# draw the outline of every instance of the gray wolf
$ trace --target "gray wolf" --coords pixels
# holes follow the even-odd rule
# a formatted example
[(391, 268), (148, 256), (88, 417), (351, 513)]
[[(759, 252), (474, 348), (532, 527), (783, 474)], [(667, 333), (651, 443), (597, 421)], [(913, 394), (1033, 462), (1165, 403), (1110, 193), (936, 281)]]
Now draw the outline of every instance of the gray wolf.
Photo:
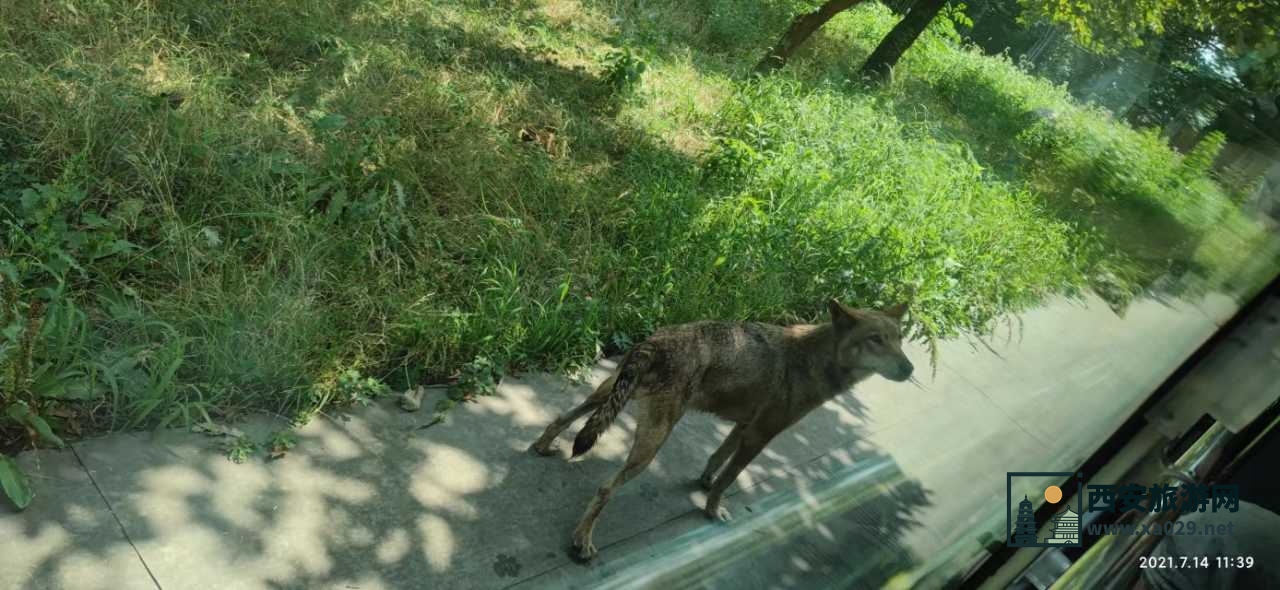
[(907, 381), (915, 368), (902, 351), (901, 320), (908, 307), (905, 303), (882, 310), (852, 309), (833, 299), (829, 303), (830, 323), (781, 326), (758, 323), (698, 322), (663, 328), (628, 352), (614, 373), (582, 403), (555, 419), (529, 449), (538, 454), (551, 456), (556, 437), (582, 415), (592, 413), (573, 443), (573, 457), (586, 453), (629, 401), (636, 401), (636, 437), (623, 468), (599, 488), (571, 537), (573, 555), (584, 562), (597, 554), (591, 536), (596, 522), (612, 493), (647, 467), (684, 413), (691, 409), (710, 413), (736, 424), (718, 449), (711, 456), (698, 481), (708, 492), (704, 511), (708, 518), (727, 522), (731, 517), (721, 501), (724, 491), (773, 438), (814, 409), (875, 373), (895, 381)]

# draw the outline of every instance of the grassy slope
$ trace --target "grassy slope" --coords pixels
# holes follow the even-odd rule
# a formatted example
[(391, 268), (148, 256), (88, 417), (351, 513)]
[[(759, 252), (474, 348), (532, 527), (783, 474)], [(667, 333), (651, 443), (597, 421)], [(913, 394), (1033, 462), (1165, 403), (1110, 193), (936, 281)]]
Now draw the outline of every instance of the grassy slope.
[[(813, 316), (826, 295), (872, 306), (916, 290), (918, 333), (940, 337), (988, 330), (995, 319), (1108, 271), (1133, 291), (1175, 262), (1232, 277), (1243, 248), (1260, 241), (1258, 226), (1238, 215), (1219, 189), (1152, 137), (1128, 129), (996, 58), (958, 49), (941, 27), (908, 53), (892, 85), (869, 91), (843, 82), (893, 20), (878, 4), (838, 17), (779, 79), (763, 85), (736, 82), (797, 8), (792, 3), (670, 2), (639, 8), (624, 2), (497, 3), (327, 0), (157, 3), (95, 2), (77, 6), (0, 0), (0, 139), (3, 218), (14, 224), (9, 268), (23, 283), (22, 302), (59, 292), (45, 331), (67, 333), (53, 366), (93, 374), (114, 426), (189, 419), (201, 412), (257, 408), (304, 413), (351, 395), (337, 377), (352, 368), (385, 377), (395, 385), (487, 364), (565, 369), (666, 323), (709, 316), (781, 320)], [(638, 89), (615, 94), (606, 86), (601, 56), (618, 46), (633, 49), (649, 63)], [(1134, 240), (1135, 228), (1162, 227), (1171, 243)], [(1027, 114), (1051, 106), (1060, 116), (1048, 124)], [(56, 378), (41, 387), (80, 389)]]

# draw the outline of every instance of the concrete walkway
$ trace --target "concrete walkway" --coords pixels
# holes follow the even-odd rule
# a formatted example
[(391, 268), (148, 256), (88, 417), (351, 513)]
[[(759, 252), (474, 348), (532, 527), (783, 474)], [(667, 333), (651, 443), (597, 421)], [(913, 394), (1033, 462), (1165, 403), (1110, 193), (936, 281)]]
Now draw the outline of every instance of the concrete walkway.
[[(778, 439), (740, 478), (726, 502), (736, 518), (730, 525), (708, 523), (698, 511), (704, 495), (691, 483), (728, 428), (704, 415), (684, 420), (649, 471), (617, 492), (597, 528), (598, 559), (587, 567), (571, 562), (565, 550), (571, 529), (597, 486), (620, 466), (634, 424), (626, 414), (583, 461), (529, 456), (524, 450), (553, 416), (582, 398), (613, 366), (604, 361), (586, 384), (539, 374), (506, 379), (495, 395), (457, 409), (447, 423), (422, 430), (430, 414), (401, 412), (390, 403), (314, 421), (299, 431), (299, 445), (281, 461), (233, 464), (215, 450), (208, 436), (179, 431), (115, 435), (78, 443), (70, 450), (32, 452), (19, 457), (38, 494), (28, 511), (17, 513), (0, 501), (0, 588), (507, 588), (644, 586), (766, 588), (829, 586), (934, 585), (973, 557), (983, 536), (1004, 537), (1006, 470), (1070, 470), (1080, 463), (1235, 307), (1221, 297), (1194, 303), (1137, 302), (1122, 319), (1095, 298), (1082, 304), (1059, 301), (1024, 317), (1021, 338), (992, 344), (996, 353), (960, 341), (944, 344), (936, 376), (929, 377), (927, 351), (912, 348), (923, 386), (872, 379), (856, 393), (832, 401)], [(262, 440), (274, 425), (262, 419), (240, 427)]]

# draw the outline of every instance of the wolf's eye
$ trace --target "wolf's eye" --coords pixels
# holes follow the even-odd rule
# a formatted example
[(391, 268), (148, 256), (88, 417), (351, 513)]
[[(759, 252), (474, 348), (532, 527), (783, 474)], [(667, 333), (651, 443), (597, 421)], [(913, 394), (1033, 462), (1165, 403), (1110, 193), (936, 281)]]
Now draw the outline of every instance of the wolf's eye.
[(884, 345), (885, 342), (882, 336), (878, 334), (875, 334), (870, 337), (870, 341), (874, 344), (879, 345)]

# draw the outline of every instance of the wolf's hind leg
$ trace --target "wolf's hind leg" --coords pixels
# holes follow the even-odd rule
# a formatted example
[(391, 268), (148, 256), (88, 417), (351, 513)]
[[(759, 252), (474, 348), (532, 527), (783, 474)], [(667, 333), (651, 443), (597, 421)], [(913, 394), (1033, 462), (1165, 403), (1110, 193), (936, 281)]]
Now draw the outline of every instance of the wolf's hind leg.
[(655, 397), (637, 400), (636, 408), (636, 437), (624, 467), (601, 487), (590, 502), (573, 534), (572, 541), (573, 557), (582, 561), (590, 560), (598, 553), (592, 541), (594, 526), (601, 512), (615, 490), (640, 473), (648, 466), (667, 439), (683, 410), (680, 400), (674, 397)]

